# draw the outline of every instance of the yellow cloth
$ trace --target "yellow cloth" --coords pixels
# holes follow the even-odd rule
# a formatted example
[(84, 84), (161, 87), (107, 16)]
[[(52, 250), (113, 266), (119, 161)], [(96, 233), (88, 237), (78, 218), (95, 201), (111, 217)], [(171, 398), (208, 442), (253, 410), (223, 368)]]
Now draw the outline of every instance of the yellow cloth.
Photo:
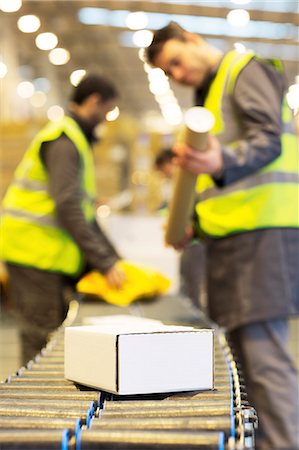
[(118, 263), (124, 271), (126, 275), (126, 280), (121, 289), (111, 288), (107, 282), (104, 276), (99, 273), (94, 271), (87, 274), (77, 283), (77, 289), (79, 293), (91, 294), (99, 297), (107, 302), (120, 307), (125, 307), (134, 301), (143, 298), (149, 298), (166, 292), (170, 286), (170, 280), (159, 272), (146, 267), (141, 267), (123, 260)]

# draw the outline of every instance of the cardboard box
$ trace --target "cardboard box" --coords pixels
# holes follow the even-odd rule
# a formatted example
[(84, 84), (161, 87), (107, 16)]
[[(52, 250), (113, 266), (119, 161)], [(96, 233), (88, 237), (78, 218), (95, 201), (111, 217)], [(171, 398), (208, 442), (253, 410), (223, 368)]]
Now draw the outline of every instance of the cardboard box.
[(213, 330), (207, 329), (203, 330), (190, 327), (180, 327), (149, 323), (132, 323), (126, 324), (107, 324), (92, 326), (85, 326), (67, 327), (65, 331), (65, 378), (87, 386), (121, 395), (203, 390), (209, 390), (213, 388)]
[(127, 324), (125, 325), (132, 324), (142, 324), (146, 325), (150, 324), (159, 325), (163, 323), (160, 320), (152, 319), (136, 316), (129, 314), (123, 314), (119, 315), (117, 314), (115, 315), (89, 316), (83, 317), (82, 322), (83, 325), (108, 325), (106, 324), (112, 325), (116, 325), (120, 324), (122, 325)]

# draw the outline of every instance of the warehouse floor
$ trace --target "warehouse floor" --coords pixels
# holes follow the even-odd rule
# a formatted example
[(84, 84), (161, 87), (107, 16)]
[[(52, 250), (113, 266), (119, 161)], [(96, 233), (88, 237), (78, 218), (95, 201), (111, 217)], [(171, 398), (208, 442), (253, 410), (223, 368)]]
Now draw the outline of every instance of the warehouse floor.
[[(118, 308), (101, 301), (97, 302), (89, 302), (83, 304), (85, 316), (120, 314), (129, 314), (157, 319), (170, 323), (191, 324), (195, 326), (199, 319), (196, 312), (190, 305), (187, 299), (183, 299), (173, 295), (160, 297), (156, 300), (152, 301), (135, 302), (129, 308)], [(16, 324), (11, 313), (0, 310), (0, 381), (4, 381), (9, 375), (15, 373), (20, 367), (20, 348)], [(298, 369), (299, 367), (299, 318), (290, 319), (290, 332), (289, 347), (291, 352), (295, 359)]]

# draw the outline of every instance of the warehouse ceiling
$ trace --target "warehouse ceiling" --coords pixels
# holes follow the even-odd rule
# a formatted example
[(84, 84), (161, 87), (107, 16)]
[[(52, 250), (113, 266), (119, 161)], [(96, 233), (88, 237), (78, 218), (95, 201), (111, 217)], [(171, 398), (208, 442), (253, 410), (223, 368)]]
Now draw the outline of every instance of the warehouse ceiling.
[[(25, 0), (18, 11), (9, 13), (0, 11), (0, 33), (1, 41), (0, 56), (8, 67), (8, 73), (1, 83), (2, 88), (1, 95), (15, 89), (15, 83), (24, 80), (30, 81), (41, 78), (49, 79), (51, 86), (48, 96), (47, 106), (55, 103), (65, 106), (70, 87), (69, 77), (74, 70), (81, 69), (103, 73), (116, 83), (121, 93), (120, 110), (138, 119), (152, 111), (159, 113), (159, 107), (148, 87), (148, 78), (138, 54), (139, 48), (132, 43), (133, 32), (126, 27), (123, 18), (128, 12), (141, 11), (148, 13), (149, 21), (148, 29), (159, 28), (174, 19), (183, 25), (190, 24), (189, 29), (200, 33), (212, 43), (224, 50), (231, 48), (237, 41), (267, 57), (282, 57), (286, 69), (289, 84), (293, 83), (298, 71), (299, 54), (298, 39), (298, 1), (254, 0), (250, 3), (242, 5), (228, 1), (132, 1), (99, 1)], [(58, 38), (58, 47), (63, 47), (70, 52), (71, 58), (67, 64), (58, 66), (51, 64), (48, 58), (48, 52), (38, 49), (35, 44), (36, 35), (42, 32), (54, 32)], [(231, 9), (246, 8), (250, 14), (250, 27), (229, 27), (225, 18)], [(23, 33), (17, 27), (17, 18), (29, 14), (39, 16), (41, 23), (40, 29), (34, 33)], [(189, 88), (172, 85), (179, 104), (183, 109), (191, 105), (191, 92)], [(82, 8), (100, 8), (100, 10), (91, 10), (91, 16), (85, 20), (94, 24), (80, 23), (79, 12), (82, 20)], [(23, 104), (11, 114), (29, 114), (27, 105)]]

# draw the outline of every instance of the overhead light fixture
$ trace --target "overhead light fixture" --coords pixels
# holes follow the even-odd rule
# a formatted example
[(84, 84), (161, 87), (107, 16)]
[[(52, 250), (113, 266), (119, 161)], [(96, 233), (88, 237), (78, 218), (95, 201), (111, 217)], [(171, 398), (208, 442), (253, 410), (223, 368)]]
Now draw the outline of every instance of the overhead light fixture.
[(24, 15), (19, 18), (17, 22), (17, 27), (18, 25), (19, 30), (25, 33), (32, 33), (36, 31), (40, 28), (41, 22), (40, 24), (40, 19), (35, 15)]
[(118, 107), (116, 106), (113, 110), (109, 111), (106, 115), (106, 120), (111, 122), (112, 121), (116, 120), (119, 116), (120, 112)]
[(177, 103), (166, 103), (168, 104), (164, 104), (160, 105), (162, 115), (167, 123), (170, 125), (176, 126), (182, 123), (183, 116), (182, 111), (180, 107)]
[(84, 76), (86, 75), (86, 70), (84, 69), (78, 69), (74, 71), (73, 71), (70, 76), (70, 81), (72, 85), (76, 87)]
[(20, 82), (17, 86), (17, 92), (20, 97), (24, 99), (27, 99), (31, 97), (34, 93), (35, 89), (34, 90), (34, 86), (31, 82), (27, 81), (22, 81), (24, 82)]
[[(216, 17), (198, 16), (182, 14), (172, 14), (156, 12), (147, 12), (148, 24), (148, 29), (155, 30), (161, 28), (171, 21), (175, 21), (184, 28), (191, 32), (198, 33), (199, 29), (201, 35), (230, 36), (237, 36), (242, 38), (251, 37), (263, 38), (279, 40), (280, 39), (289, 39), (291, 35), (298, 36), (298, 26), (288, 23), (276, 23), (263, 20), (252, 20), (249, 27), (242, 29), (236, 26), (231, 26), (225, 18)], [(124, 28), (126, 19), (130, 11), (126, 10), (112, 10), (101, 8), (92, 7), (88, 8), (81, 8), (78, 13), (79, 21), (87, 25), (100, 25)], [(126, 46), (132, 46), (131, 38), (127, 35), (121, 45)], [(219, 2), (210, 2), (212, 7), (216, 7)], [(263, 8), (268, 10), (266, 3), (264, 1)]]
[(0, 10), (2, 10), (4, 12), (15, 12), (19, 10), (21, 8), (22, 4), (22, 0), (0, 0)]
[(41, 91), (37, 91), (36, 90), (30, 99), (30, 102), (33, 107), (39, 108), (45, 105), (47, 100), (47, 97), (45, 93)]
[(140, 30), (146, 28), (148, 24), (148, 18), (145, 12), (140, 11), (138, 12), (133, 12), (129, 13), (126, 19), (126, 24), (129, 29), (134, 30)]
[(295, 81), (296, 81), (294, 85), (293, 83), (290, 87), (289, 85), (288, 91), (286, 95), (287, 102), (290, 108), (296, 113), (299, 111), (299, 76), (297, 76)]
[(230, 25), (236, 27), (244, 27), (248, 24), (250, 20), (250, 16), (248, 11), (244, 9), (235, 9), (230, 11), (227, 15), (227, 20)]
[(244, 44), (239, 42), (236, 42), (233, 44), (235, 49), (238, 53), (245, 53), (246, 51), (247, 50), (245, 45)]
[(251, 3), (251, 0), (231, 0), (231, 3), (239, 5), (243, 5)]
[(35, 42), (37, 47), (42, 50), (51, 50), (57, 46), (58, 40), (57, 36), (53, 33), (49, 32), (44, 32), (46, 33), (41, 33), (36, 37)]
[(151, 44), (153, 37), (153, 32), (149, 30), (139, 30), (135, 32), (133, 36), (133, 42), (136, 47), (147, 47)]
[(6, 75), (8, 71), (7, 66), (3, 61), (0, 61), (0, 79), (3, 79)]
[(48, 119), (55, 122), (60, 121), (64, 116), (64, 110), (61, 106), (57, 105), (53, 105), (48, 109), (47, 114)]
[(53, 48), (55, 49), (51, 50), (48, 56), (51, 63), (55, 65), (65, 65), (70, 59), (70, 52), (67, 50), (63, 48)]

